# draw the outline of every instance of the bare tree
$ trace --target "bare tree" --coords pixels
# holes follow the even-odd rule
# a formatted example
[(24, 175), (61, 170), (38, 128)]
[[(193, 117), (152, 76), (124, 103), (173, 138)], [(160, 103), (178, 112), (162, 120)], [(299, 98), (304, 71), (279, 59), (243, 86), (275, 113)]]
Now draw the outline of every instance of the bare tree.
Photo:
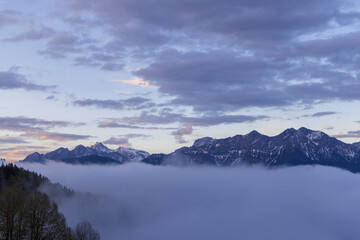
[(16, 187), (5, 187), (1, 193), (0, 198), (0, 231), (2, 239), (11, 240), (23, 239), (26, 233), (25, 223), (24, 218), (25, 213), (24, 212), (23, 205), (25, 201), (25, 195), (23, 191)]
[(58, 211), (57, 205), (49, 200), (49, 198), (45, 194), (35, 191), (28, 195), (25, 208), (26, 208), (26, 224), (29, 230), (28, 234), (27, 239), (32, 240), (46, 240), (50, 239), (55, 240), (63, 240), (68, 239), (70, 233), (70, 229), (66, 226), (66, 222), (64, 216), (60, 213)]
[(97, 231), (93, 229), (92, 225), (88, 222), (86, 221), (84, 221), (78, 224), (77, 225), (75, 229), (75, 239), (78, 240), (100, 240), (100, 236), (98, 232)]
[(75, 237), (72, 230), (66, 226), (66, 222), (64, 216), (59, 212), (56, 204), (50, 200), (48, 196), (36, 190), (46, 179), (37, 174), (26, 171), (11, 164), (0, 166), (0, 240), (73, 240)]

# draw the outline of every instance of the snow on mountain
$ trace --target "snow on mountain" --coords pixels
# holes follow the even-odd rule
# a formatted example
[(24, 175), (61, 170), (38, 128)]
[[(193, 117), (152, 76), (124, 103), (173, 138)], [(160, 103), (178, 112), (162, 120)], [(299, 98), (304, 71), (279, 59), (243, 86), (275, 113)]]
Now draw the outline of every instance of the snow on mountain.
[(129, 159), (129, 161), (134, 162), (138, 162), (151, 155), (147, 152), (140, 150), (129, 148), (120, 147), (115, 151)]
[(261, 164), (266, 166), (295, 165), (302, 165), (317, 164), (331, 166), (336, 166), (354, 171), (360, 171), (360, 144), (347, 144), (327, 135), (319, 131), (315, 131), (305, 128), (301, 128), (297, 130), (291, 128), (274, 137), (265, 136), (255, 131), (245, 135), (237, 135), (233, 137), (223, 139), (203, 138), (196, 140), (192, 146), (179, 149), (174, 152), (167, 155), (161, 155), (151, 156), (143, 160), (144, 162), (159, 165), (184, 165), (201, 164), (221, 166), (232, 166), (242, 164)]
[(32, 162), (43, 163), (49, 160), (58, 161), (69, 163), (78, 163), (85, 162), (88, 164), (94, 163), (99, 164), (101, 163), (108, 164), (131, 162), (140, 161), (149, 156), (150, 154), (144, 151), (129, 148), (125, 148), (121, 147), (119, 149), (115, 150), (107, 148), (104, 144), (98, 142), (89, 147), (81, 145), (76, 146), (72, 151), (66, 148), (60, 148), (54, 151), (44, 154), (40, 154), (36, 152), (26, 157), (23, 161), (26, 162)]
[(297, 130), (290, 128), (278, 135), (271, 137), (263, 135), (256, 131), (253, 131), (245, 135), (238, 135), (223, 139), (216, 139), (207, 137), (196, 140), (192, 146), (178, 149), (172, 153), (168, 154), (150, 154), (144, 151), (128, 148), (120, 147), (115, 150), (107, 148), (104, 144), (98, 142), (89, 147), (78, 145), (72, 150), (65, 148), (60, 148), (54, 151), (44, 154), (34, 153), (26, 157), (23, 161), (43, 163), (49, 160), (80, 164), (119, 164), (129, 162), (137, 162), (142, 161), (146, 163), (157, 165), (198, 165), (233, 166), (246, 164), (249, 165), (259, 164), (270, 167), (279, 166), (311, 165), (315, 164), (340, 167), (355, 172), (360, 172), (360, 143), (347, 144), (327, 135), (320, 131), (315, 131), (305, 128), (301, 128)]
[(90, 147), (92, 149), (98, 152), (104, 152), (106, 153), (115, 152), (115, 150), (112, 150), (108, 148), (103, 144), (100, 142), (96, 142), (95, 144)]

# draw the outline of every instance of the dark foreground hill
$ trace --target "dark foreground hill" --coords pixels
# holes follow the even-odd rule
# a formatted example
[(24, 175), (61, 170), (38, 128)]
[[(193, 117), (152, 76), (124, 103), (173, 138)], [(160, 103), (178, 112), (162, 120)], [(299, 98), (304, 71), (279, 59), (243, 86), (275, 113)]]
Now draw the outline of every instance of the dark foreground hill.
[[(25, 239), (34, 240), (38, 239), (65, 240), (78, 240), (82, 239), (87, 240), (99, 240), (100, 236), (92, 227), (88, 222), (82, 222), (77, 225), (75, 231), (67, 226), (65, 216), (58, 211), (58, 206), (53, 200), (54, 198), (65, 197), (72, 197), (75, 193), (69, 189), (58, 184), (53, 184), (45, 177), (18, 167), (12, 164), (2, 164), (0, 167), (0, 239), (16, 240)], [(41, 188), (46, 188), (48, 192), (47, 194), (38, 190)]]
[(72, 196), (75, 192), (59, 184), (55, 184), (50, 182), (47, 178), (34, 172), (29, 171), (15, 165), (11, 164), (4, 164), (0, 166), (0, 191), (6, 187), (15, 187), (20, 189), (26, 192), (36, 191), (42, 186), (46, 185), (50, 188), (55, 189), (60, 194), (68, 196)]
[(155, 165), (175, 165), (179, 166), (196, 165), (209, 165), (222, 166), (251, 165), (259, 164), (270, 167), (281, 166), (312, 165), (316, 164), (327, 166), (333, 166), (349, 170), (353, 172), (360, 172), (360, 146), (358, 143), (354, 144), (347, 144), (320, 131), (315, 131), (305, 128), (301, 128), (297, 130), (291, 128), (286, 130), (277, 136), (271, 137), (253, 131), (246, 135), (238, 135), (223, 139), (215, 139), (208, 137), (196, 140), (191, 147), (183, 147), (169, 154), (153, 154), (143, 160), (142, 162)]

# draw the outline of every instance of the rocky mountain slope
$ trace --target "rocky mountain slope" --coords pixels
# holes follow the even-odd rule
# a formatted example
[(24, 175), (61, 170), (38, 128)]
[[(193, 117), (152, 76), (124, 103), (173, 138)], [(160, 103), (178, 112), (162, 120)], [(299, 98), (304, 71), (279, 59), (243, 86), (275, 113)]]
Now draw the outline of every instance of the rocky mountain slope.
[(44, 163), (49, 160), (74, 164), (119, 164), (127, 162), (137, 162), (142, 160), (150, 155), (150, 154), (144, 151), (121, 147), (115, 150), (110, 149), (101, 143), (97, 143), (89, 147), (86, 147), (82, 145), (78, 145), (72, 150), (65, 148), (60, 148), (54, 151), (42, 154), (36, 152), (26, 157), (22, 162), (29, 162)]
[(143, 162), (156, 165), (200, 165), (232, 166), (246, 164), (250, 165), (259, 164), (267, 166), (281, 166), (310, 165), (315, 164), (340, 167), (355, 172), (360, 172), (360, 147), (359, 143), (351, 144), (347, 144), (327, 135), (325, 133), (304, 128), (296, 130), (291, 128), (274, 137), (265, 136), (255, 131), (245, 135), (237, 135), (233, 137), (222, 139), (215, 139), (207, 137), (196, 140), (191, 147), (183, 147), (168, 155), (162, 154), (153, 154), (143, 160)]

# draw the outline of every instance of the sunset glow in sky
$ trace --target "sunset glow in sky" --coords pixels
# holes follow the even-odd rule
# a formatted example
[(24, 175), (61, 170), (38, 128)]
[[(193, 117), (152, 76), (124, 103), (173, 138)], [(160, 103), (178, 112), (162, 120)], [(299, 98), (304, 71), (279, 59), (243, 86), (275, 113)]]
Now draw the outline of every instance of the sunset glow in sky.
[(189, 146), (197, 138), (208, 136), (216, 138), (223, 138), (256, 130), (267, 135), (275, 135), (290, 127), (297, 128), (302, 126), (327, 133), (349, 143), (360, 141), (360, 5), (358, 1), (324, 0), (225, 0), (100, 0), (1, 0), (0, 8), (0, 156), (10, 160), (20, 160), (32, 152), (48, 152), (60, 147), (72, 148), (79, 144), (87, 145), (102, 142), (112, 149), (121, 146), (137, 148), (153, 153), (168, 153), (182, 146)]

